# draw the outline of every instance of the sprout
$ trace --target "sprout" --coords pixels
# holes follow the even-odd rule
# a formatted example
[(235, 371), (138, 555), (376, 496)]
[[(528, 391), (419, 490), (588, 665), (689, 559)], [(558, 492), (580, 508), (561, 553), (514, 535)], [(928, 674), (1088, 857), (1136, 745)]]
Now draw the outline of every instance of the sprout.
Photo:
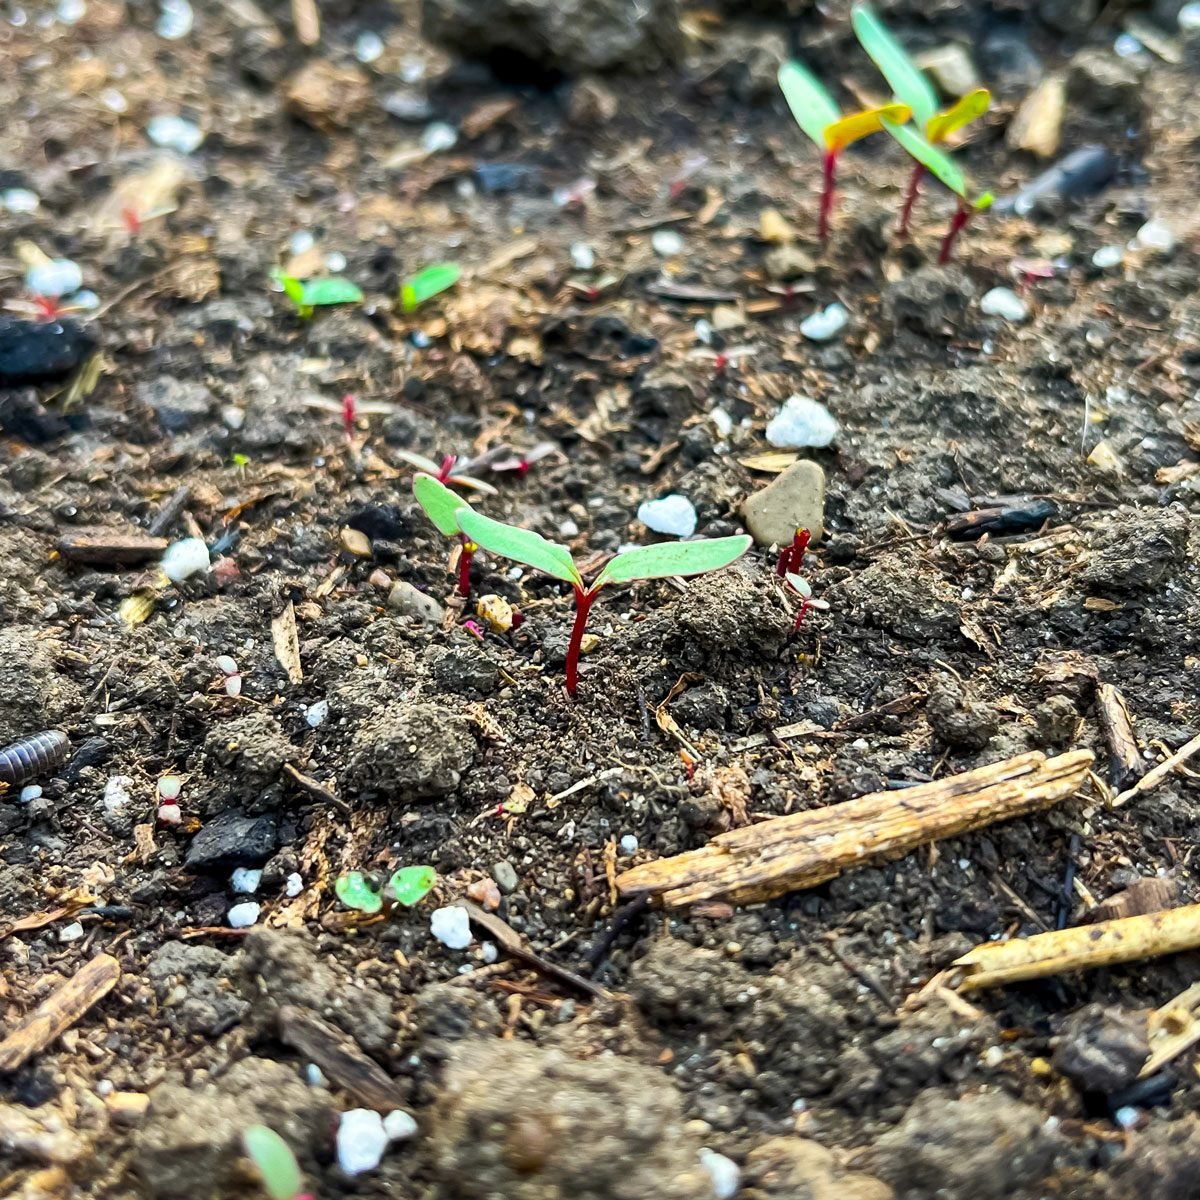
[(243, 1148), (259, 1172), (264, 1189), (271, 1200), (299, 1200), (304, 1185), (301, 1173), (292, 1150), (280, 1135), (265, 1125), (256, 1124), (244, 1129), (242, 1136)]
[(843, 116), (825, 86), (806, 68), (796, 61), (786, 61), (779, 68), (778, 81), (793, 115), (803, 131), (823, 152), (823, 182), (818, 229), (818, 236), (823, 243), (828, 240), (830, 217), (833, 209), (837, 156), (850, 144), (881, 129), (884, 119), (902, 124), (910, 119), (913, 111), (907, 103), (892, 103), (863, 110)]
[(462, 504), (456, 516), (463, 532), (473, 542), (496, 555), (507, 557), (572, 585), (576, 610), (566, 658), (566, 687), (569, 695), (575, 696), (578, 683), (578, 664), (588, 615), (601, 589), (607, 585), (650, 579), (700, 574), (724, 568), (741, 556), (751, 545), (751, 537), (743, 535), (686, 542), (679, 541), (641, 547), (614, 556), (590, 585), (586, 585), (567, 548), (543, 538), (537, 533), (490, 519)]
[(412, 907), (425, 897), (437, 883), (437, 872), (430, 866), (421, 865), (401, 868), (394, 873), (382, 889), (374, 878), (360, 870), (342, 873), (335, 881), (334, 890), (339, 901), (348, 908), (371, 915), (381, 912), (386, 904), (389, 909), (396, 904)]
[(344, 304), (360, 304), (364, 298), (362, 291), (352, 281), (339, 277), (326, 277), (302, 281), (277, 269), (272, 275), (292, 303), (298, 316), (306, 320), (312, 317), (315, 308)]
[(383, 908), (383, 897), (377, 883), (365, 873), (358, 871), (342, 873), (335, 881), (334, 892), (340, 902), (348, 908), (368, 914), (378, 913)]
[(413, 907), (432, 890), (437, 881), (436, 871), (430, 866), (410, 866), (398, 870), (394, 873), (386, 886), (386, 891), (398, 903), (406, 907)]
[[(923, 175), (928, 171), (943, 181), (974, 211), (987, 207), (992, 198), (986, 193), (973, 202), (966, 201), (965, 187), (957, 168), (950, 164), (951, 173), (958, 176), (959, 188), (948, 182), (940, 172), (946, 170), (946, 163), (936, 159), (935, 147), (945, 142), (950, 135), (984, 114), (990, 106), (990, 91), (982, 88), (972, 90), (947, 109), (939, 110), (936, 93), (927, 78), (867, 3), (857, 3), (852, 10), (852, 23), (859, 42), (888, 82), (895, 96), (912, 110), (913, 127), (885, 120), (882, 124), (916, 161), (910, 178), (901, 213), (899, 233), (907, 236), (912, 212)], [(952, 247), (953, 238), (967, 222), (964, 218), (948, 239)], [(896, 127), (903, 129), (903, 136), (897, 134)]]
[(478, 545), (463, 532), (460, 523), (460, 512), (471, 510), (467, 502), (430, 474), (419, 473), (414, 477), (413, 488), (415, 497), (428, 517), (444, 536), (458, 539), (461, 545), (458, 567), (458, 593), (465, 598), (469, 596), (471, 562)]
[(461, 277), (461, 268), (455, 263), (441, 263), (432, 265), (422, 270), (403, 284), (400, 291), (400, 303), (404, 312), (411, 313), (428, 300), (455, 285)]

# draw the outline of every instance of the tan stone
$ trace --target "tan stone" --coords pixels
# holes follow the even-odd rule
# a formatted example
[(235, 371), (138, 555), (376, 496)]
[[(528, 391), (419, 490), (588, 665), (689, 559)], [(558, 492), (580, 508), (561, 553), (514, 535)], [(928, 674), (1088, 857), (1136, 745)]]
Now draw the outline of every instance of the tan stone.
[(825, 475), (820, 465), (810, 460), (800, 460), (780, 474), (773, 482), (748, 498), (741, 509), (747, 528), (759, 545), (783, 545), (791, 541), (798, 527), (808, 529), (813, 542), (819, 541), (823, 535)]

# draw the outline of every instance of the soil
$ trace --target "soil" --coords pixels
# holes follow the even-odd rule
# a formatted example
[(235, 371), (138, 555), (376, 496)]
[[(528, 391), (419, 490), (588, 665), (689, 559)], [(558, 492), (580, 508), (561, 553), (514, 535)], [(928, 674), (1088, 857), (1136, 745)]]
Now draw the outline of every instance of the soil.
[[(8, 4), (0, 14), (0, 184), (40, 195), (37, 213), (0, 212), (0, 299), (23, 302), (19, 240), (78, 262), (100, 305), (52, 355), (100, 345), (99, 375), (68, 390), (59, 364), (0, 393), (0, 743), (61, 728), (73, 754), (33, 800), (0, 799), (0, 1024), (7, 1031), (100, 951), (118, 958), (122, 979), (60, 1039), (0, 1080), (0, 1193), (23, 1196), (253, 1197), (262, 1194), (237, 1146), (247, 1123), (267, 1122), (290, 1141), (317, 1197), (707, 1197), (706, 1148), (739, 1164), (743, 1198), (1194, 1197), (1200, 1148), (1193, 1055), (1133, 1088), (1141, 1018), (1196, 980), (1200, 955), (1186, 954), (971, 996), (920, 989), (972, 943), (1071, 924), (1142, 877), (1170, 878), (1182, 904), (1200, 898), (1192, 861), (1200, 801), (1195, 775), (1179, 770), (1138, 802), (1110, 811), (1099, 793), (754, 908), (622, 909), (613, 870), (695, 847), (726, 827), (956, 773), (1030, 749), (1093, 748), (1106, 775), (1095, 681), (1121, 689), (1148, 763), (1200, 732), (1200, 417), (1195, 75), (1186, 62), (1114, 54), (1114, 10), (1048, 25), (1027, 5), (890, 5), (893, 23), (920, 49), (964, 39), (997, 104), (960, 153), (974, 175), (1007, 197), (1046, 166), (1004, 141), (1018, 103), (1049, 73), (1069, 74), (1063, 147), (1107, 146), (1117, 171), (1101, 192), (973, 221), (950, 268), (932, 262), (952, 205), (927, 188), (909, 244), (890, 237), (907, 164), (877, 138), (844, 157), (832, 244), (814, 242), (817, 162), (775, 95), (774, 64), (789, 35), (850, 89), (878, 90), (842, 19), (796, 3), (720, 15), (688, 7), (688, 56), (654, 74), (513, 79), (423, 42), (412, 5), (324, 4), (318, 45), (298, 44), (287, 3), (200, 5), (188, 38), (156, 36), (156, 5), (91, 0), (76, 25)], [(477, 554), (472, 593), (504, 596), (526, 619), (499, 635), (454, 602), (450, 550), (412, 501), (406, 450), (432, 457), (553, 444), (527, 473), (490, 474), (479, 508), (567, 543), (585, 564), (651, 536), (634, 515), (643, 500), (683, 493), (708, 537), (738, 532), (744, 498), (766, 485), (764, 425), (793, 392), (827, 404), (842, 430), (831, 448), (807, 452), (828, 477), (823, 536), (805, 565), (821, 607), (800, 625), (765, 547), (713, 577), (606, 591), (574, 703), (561, 676), (572, 599), (556, 582)], [(57, 551), (60, 537), (89, 525), (208, 542), (213, 570), (164, 587), (150, 565), (80, 563)], [(342, 257), (367, 301), (300, 319), (270, 286), (272, 268), (312, 252)], [(356, 1178), (336, 1166), (336, 1114), (362, 1106), (410, 1110), (420, 1131)], [(416, 908), (368, 919), (333, 899), (339, 873), (434, 865), (437, 889)], [(570, 978), (535, 970), (485, 936), (457, 952), (430, 936), (430, 911), (471, 894)], [(178, 112), (207, 133), (153, 213), (112, 221), (147, 197), (148, 119)], [(948, 518), (1046, 500), (1054, 515), (1032, 528), (955, 541)], [(407, 316), (391, 303), (403, 278), (443, 259), (462, 262), (464, 282)], [(788, 288), (770, 279), (760, 220), (774, 207), (796, 232)], [(1171, 252), (1127, 248), (1118, 267), (1093, 266), (1098, 247), (1127, 244), (1151, 216), (1175, 229)], [(1019, 289), (1032, 313), (1020, 326), (981, 313), (978, 298), (995, 285)], [(833, 342), (806, 341), (799, 322), (837, 300), (851, 319)], [(461, 129), (457, 146), (422, 158), (420, 129), (433, 116)], [(159, 778), (182, 776), (179, 825), (157, 821)], [(271, 625), (295, 618), (300, 667), (277, 656)], [(364, 29), (384, 38), (383, 56), (360, 66), (352, 51)], [(251, 898), (263, 906), (254, 929), (230, 928), (228, 910)], [(650, 239), (663, 226), (682, 235), (683, 252), (661, 260)], [(232, 890), (237, 867), (263, 870), (253, 898)], [(230, 696), (219, 656), (235, 659), (243, 687)], [(571, 267), (576, 242), (594, 247), (595, 269)], [(351, 438), (340, 424), (345, 392), (359, 404)], [(324, 1032), (296, 1037), (296, 1010)]]

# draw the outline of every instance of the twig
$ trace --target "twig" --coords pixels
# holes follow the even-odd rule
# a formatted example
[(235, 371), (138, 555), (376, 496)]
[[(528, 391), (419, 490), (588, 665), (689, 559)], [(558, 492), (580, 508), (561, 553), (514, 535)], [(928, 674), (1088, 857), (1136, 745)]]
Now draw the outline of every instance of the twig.
[(614, 943), (627, 926), (636, 919), (648, 908), (649, 898), (643, 895), (617, 909), (607, 930), (590, 950), (587, 957), (593, 974), (607, 957)]
[(1137, 741), (1123, 696), (1113, 685), (1099, 682), (1096, 689), (1096, 708), (1109, 753), (1111, 786), (1117, 791), (1129, 787), (1143, 775), (1145, 767), (1140, 755)]
[(1200, 734), (1188, 742), (1172, 756), (1151, 770), (1135, 784), (1115, 797), (1111, 807), (1121, 807), (1130, 800), (1151, 790), (1176, 769), (1200, 750)]
[(302, 789), (315, 797), (325, 801), (333, 806), (343, 813), (348, 815), (352, 810), (348, 802), (342, 799), (324, 785), (298, 770), (294, 765), (288, 763), (283, 766), (284, 772)]
[(320, 41), (320, 27), (319, 14), (314, 0), (292, 0), (292, 14), (294, 27), (298, 41), (305, 46), (314, 46)]
[(190, 487), (186, 484), (178, 487), (164, 503), (148, 528), (148, 533), (153, 536), (164, 536), (173, 525), (190, 500), (191, 494)]

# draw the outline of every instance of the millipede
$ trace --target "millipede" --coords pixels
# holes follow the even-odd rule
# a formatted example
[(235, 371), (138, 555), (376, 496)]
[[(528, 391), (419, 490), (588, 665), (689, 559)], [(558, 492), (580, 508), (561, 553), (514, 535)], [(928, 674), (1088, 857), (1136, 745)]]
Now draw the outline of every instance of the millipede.
[(39, 775), (53, 771), (66, 760), (70, 747), (66, 733), (56, 730), (49, 730), (37, 733), (0, 749), (0, 783), (12, 787), (20, 786)]

